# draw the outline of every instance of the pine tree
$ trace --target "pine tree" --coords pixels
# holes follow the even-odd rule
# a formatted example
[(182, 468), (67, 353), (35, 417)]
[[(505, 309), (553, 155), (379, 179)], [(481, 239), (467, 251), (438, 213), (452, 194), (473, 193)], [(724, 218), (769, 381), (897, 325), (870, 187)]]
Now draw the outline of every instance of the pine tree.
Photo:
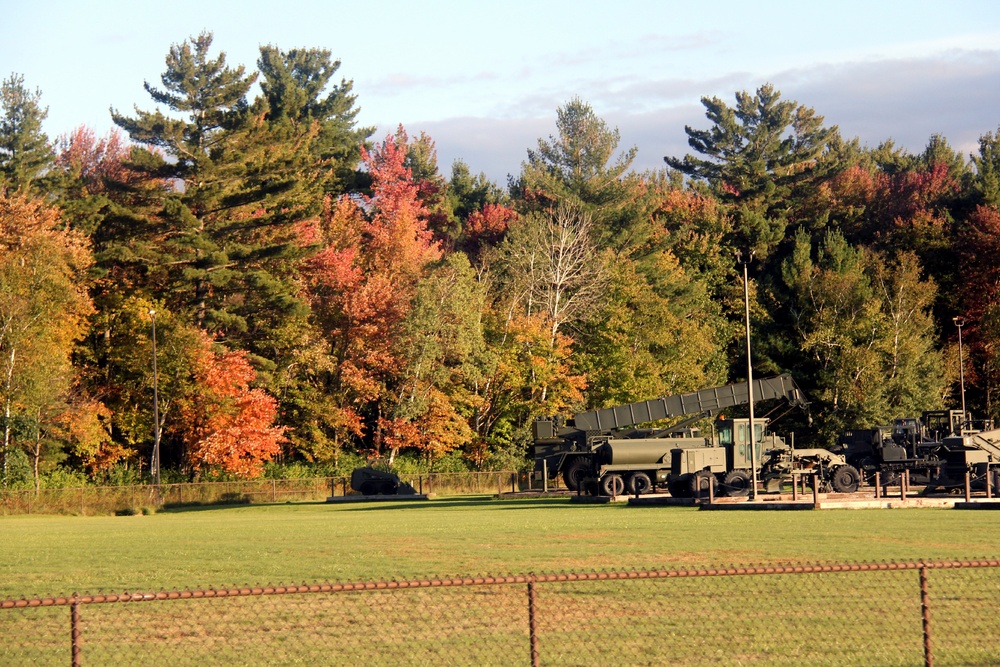
[(31, 91), (25, 86), (23, 75), (12, 74), (9, 78), (4, 80), (0, 86), (0, 108), (3, 114), (0, 120), (0, 184), (17, 189), (38, 189), (38, 180), (50, 167), (54, 159), (54, 151), (46, 135), (42, 130), (42, 123), (48, 115), (48, 108), (40, 106), (41, 90)]
[(831, 146), (839, 139), (839, 129), (823, 127), (824, 118), (812, 109), (789, 100), (781, 100), (780, 92), (770, 84), (764, 84), (753, 94), (743, 91), (736, 94), (737, 106), (731, 107), (718, 98), (701, 98), (712, 127), (704, 131), (685, 126), (689, 144), (701, 157), (689, 154), (680, 159), (670, 156), (663, 158), (669, 166), (698, 181), (706, 182), (718, 197), (731, 204), (737, 220), (738, 246), (753, 249), (758, 257), (765, 258), (785, 237), (787, 225), (796, 218), (795, 203), (812, 194), (812, 190), (823, 178), (840, 168), (840, 161), (834, 153), (827, 155)]

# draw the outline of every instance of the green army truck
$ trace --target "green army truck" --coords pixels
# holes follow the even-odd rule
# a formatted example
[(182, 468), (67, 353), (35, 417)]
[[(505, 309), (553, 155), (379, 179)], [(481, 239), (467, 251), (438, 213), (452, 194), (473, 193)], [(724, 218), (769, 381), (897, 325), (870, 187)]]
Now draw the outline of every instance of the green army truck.
[[(743, 495), (749, 492), (752, 476), (749, 419), (715, 420), (712, 434), (706, 438), (689, 426), (726, 408), (749, 403), (751, 394), (746, 382), (577, 414), (568, 420), (546, 417), (534, 422), (535, 470), (554, 478), (560, 474), (569, 489), (607, 495), (648, 493), (665, 486), (673, 495), (699, 494), (712, 485), (722, 494)], [(844, 468), (834, 489), (856, 490), (858, 473), (841, 457), (824, 450), (797, 451), (794, 457), (781, 454), (789, 449), (780, 438), (766, 433), (767, 419), (754, 420), (755, 460), (760, 471), (766, 471), (771, 478), (788, 473), (793, 469), (815, 469), (829, 485), (834, 480), (834, 468)], [(790, 375), (786, 374), (753, 381), (753, 401), (783, 399), (796, 406), (805, 407), (807, 400)], [(684, 416), (688, 419), (663, 429), (637, 427), (651, 422)]]

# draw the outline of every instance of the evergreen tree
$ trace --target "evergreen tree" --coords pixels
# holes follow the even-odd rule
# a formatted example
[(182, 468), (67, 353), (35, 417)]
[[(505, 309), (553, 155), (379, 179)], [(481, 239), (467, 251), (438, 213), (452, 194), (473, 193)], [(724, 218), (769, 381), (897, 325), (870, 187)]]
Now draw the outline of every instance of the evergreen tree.
[(46, 135), (42, 130), (42, 123), (48, 115), (48, 109), (40, 104), (41, 90), (31, 91), (25, 86), (23, 75), (13, 74), (0, 84), (0, 108), (2, 112), (0, 119), (0, 185), (23, 190), (38, 189), (38, 180), (51, 166), (54, 159), (54, 151)]
[(689, 145), (704, 158), (688, 154), (684, 158), (664, 157), (667, 164), (697, 181), (705, 181), (720, 199), (732, 205), (739, 237), (735, 242), (737, 246), (752, 249), (759, 258), (766, 258), (785, 238), (787, 225), (797, 218), (796, 203), (809, 196), (820, 181), (841, 166), (839, 152), (829, 150), (839, 139), (839, 129), (823, 127), (823, 118), (812, 109), (789, 100), (781, 100), (780, 92), (770, 84), (764, 84), (753, 94), (743, 91), (736, 94), (736, 107), (730, 107), (718, 98), (702, 98), (707, 118), (714, 124), (708, 130), (698, 130), (685, 126)]
[(605, 121), (598, 116), (590, 105), (574, 97), (564, 106), (557, 109), (558, 136), (550, 136), (548, 141), (539, 139), (537, 149), (529, 150), (518, 181), (511, 184), (512, 195), (520, 201), (520, 209), (526, 210), (551, 208), (557, 202), (572, 203), (582, 207), (594, 218), (595, 234), (599, 245), (634, 250), (637, 224), (641, 224), (642, 216), (634, 210), (640, 188), (639, 177), (629, 171), (638, 149), (634, 146), (619, 154), (620, 132), (616, 129), (609, 129)]

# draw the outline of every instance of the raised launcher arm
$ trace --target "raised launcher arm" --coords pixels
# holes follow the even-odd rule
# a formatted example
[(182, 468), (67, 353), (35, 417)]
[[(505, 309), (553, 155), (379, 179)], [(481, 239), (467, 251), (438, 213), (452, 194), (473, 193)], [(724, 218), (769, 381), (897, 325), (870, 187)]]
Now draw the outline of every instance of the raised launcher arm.
[[(705, 389), (691, 393), (665, 397), (609, 408), (576, 414), (573, 418), (573, 425), (579, 430), (606, 432), (630, 427), (662, 419), (687, 415), (710, 416), (726, 408), (749, 403), (750, 399), (747, 381), (715, 388)], [(804, 407), (809, 404), (803, 391), (798, 387), (790, 374), (785, 373), (778, 376), (753, 380), (753, 401), (785, 399), (793, 406)]]

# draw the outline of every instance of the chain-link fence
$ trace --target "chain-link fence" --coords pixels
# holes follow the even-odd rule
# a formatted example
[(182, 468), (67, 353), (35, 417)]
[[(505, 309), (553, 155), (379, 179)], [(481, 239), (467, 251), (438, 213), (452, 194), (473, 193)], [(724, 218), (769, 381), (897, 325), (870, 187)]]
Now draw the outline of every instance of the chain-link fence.
[(969, 666), (1000, 665), (1000, 559), (959, 562), (797, 565), (630, 572), (602, 572), (353, 583), (43, 598), (0, 601), (0, 664), (80, 665), (159, 664), (182, 665), (369, 665), (656, 665)]

